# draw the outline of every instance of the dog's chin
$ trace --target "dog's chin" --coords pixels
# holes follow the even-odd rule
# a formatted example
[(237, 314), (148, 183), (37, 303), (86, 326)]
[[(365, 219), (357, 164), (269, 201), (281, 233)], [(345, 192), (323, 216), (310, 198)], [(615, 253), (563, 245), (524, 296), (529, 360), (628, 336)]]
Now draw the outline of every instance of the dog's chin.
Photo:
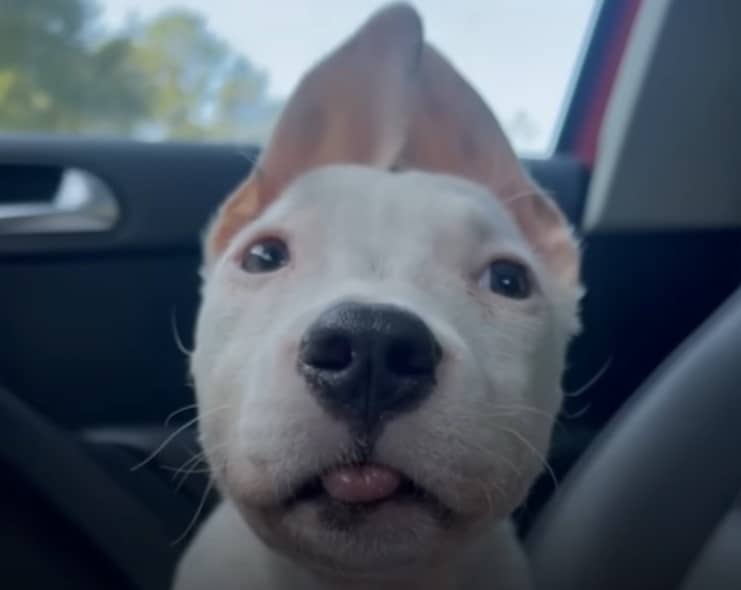
[(298, 484), (290, 495), (270, 506), (252, 506), (242, 503), (241, 510), (248, 523), (268, 546), (309, 567), (335, 575), (374, 577), (412, 568), (423, 567), (448, 553), (468, 527), (468, 520), (442, 503), (434, 493), (421, 487), (402, 474), (398, 486), (393, 493), (373, 501), (347, 502), (332, 496), (323, 484), (321, 476), (317, 475)]

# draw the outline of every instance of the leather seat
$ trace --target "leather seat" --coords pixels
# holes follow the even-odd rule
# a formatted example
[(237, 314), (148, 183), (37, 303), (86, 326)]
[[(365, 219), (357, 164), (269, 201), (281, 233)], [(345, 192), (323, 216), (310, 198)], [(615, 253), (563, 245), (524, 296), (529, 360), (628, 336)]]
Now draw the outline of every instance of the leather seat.
[(688, 574), (686, 582), (682, 585), (682, 590), (733, 589), (741, 588), (741, 566), (739, 559), (741, 548), (741, 499), (718, 527)]
[(58, 428), (7, 391), (0, 389), (0, 522), (0, 553), (3, 565), (0, 569), (0, 588), (29, 588), (60, 587), (79, 589), (156, 590), (167, 588), (176, 562), (195, 526), (208, 512), (215, 499), (208, 491), (206, 475), (196, 474), (185, 485), (178, 488), (166, 466), (181, 466), (191, 455), (196, 441), (192, 430), (182, 430), (156, 457), (135, 471), (131, 468), (140, 463), (173, 432), (167, 429), (88, 433), (83, 436)]
[(737, 292), (663, 364), (606, 429), (571, 473), (531, 533), (528, 544), (539, 586), (551, 590), (673, 589), (682, 588), (740, 588), (741, 570), (738, 507), (734, 504), (741, 490), (741, 290)]

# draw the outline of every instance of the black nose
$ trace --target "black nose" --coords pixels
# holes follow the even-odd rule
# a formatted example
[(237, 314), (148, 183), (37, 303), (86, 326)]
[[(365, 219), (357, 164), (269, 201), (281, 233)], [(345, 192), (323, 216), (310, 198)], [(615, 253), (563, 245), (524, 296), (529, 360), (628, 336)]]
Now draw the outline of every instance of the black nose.
[(432, 391), (435, 380), (435, 372), (441, 356), (441, 350), (428, 326), (416, 315), (393, 306), (344, 303), (328, 309), (309, 328), (302, 341), (299, 359), (299, 369), (323, 402), (333, 411), (367, 428), (372, 428), (383, 417), (412, 408)]

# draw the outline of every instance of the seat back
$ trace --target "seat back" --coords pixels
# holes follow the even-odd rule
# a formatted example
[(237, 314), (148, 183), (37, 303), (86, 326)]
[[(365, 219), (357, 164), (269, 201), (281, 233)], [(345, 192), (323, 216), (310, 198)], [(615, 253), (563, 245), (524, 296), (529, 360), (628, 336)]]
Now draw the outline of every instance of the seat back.
[[(721, 521), (729, 514), (741, 489), (741, 288), (658, 369), (591, 447), (547, 507), (529, 537), (528, 546), (539, 586), (551, 590), (624, 590), (629, 587), (644, 590), (678, 589)], [(732, 565), (740, 569), (740, 552)]]

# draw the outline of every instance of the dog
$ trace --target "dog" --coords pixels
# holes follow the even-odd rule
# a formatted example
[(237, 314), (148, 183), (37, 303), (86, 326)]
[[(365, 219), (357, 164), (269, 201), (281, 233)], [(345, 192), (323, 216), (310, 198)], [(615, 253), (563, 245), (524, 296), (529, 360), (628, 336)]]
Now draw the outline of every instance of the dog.
[(509, 518), (543, 468), (554, 421), (562, 400), (560, 384), (569, 340), (578, 330), (580, 248), (560, 210), (524, 171), (497, 121), (474, 90), (424, 37), (421, 19), (409, 5), (395, 3), (371, 16), (356, 33), (307, 73), (287, 103), (270, 140), (247, 180), (226, 200), (209, 227), (205, 241), (202, 294), (191, 366), (199, 409), (200, 439), (222, 501), (196, 534), (176, 569), (176, 590), (238, 590), (421, 588), (522, 589), (531, 586), (527, 565)]

